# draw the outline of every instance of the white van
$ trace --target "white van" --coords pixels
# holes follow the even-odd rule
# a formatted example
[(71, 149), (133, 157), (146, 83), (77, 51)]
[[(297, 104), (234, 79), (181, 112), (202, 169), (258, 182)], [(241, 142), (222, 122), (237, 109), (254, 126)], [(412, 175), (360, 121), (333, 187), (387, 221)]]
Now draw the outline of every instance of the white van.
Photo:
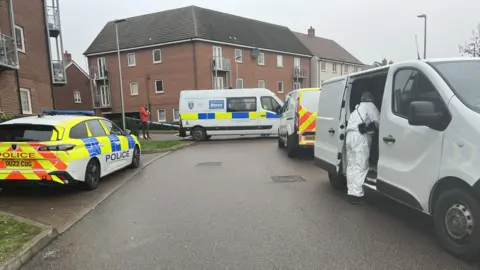
[(282, 109), (282, 115), (280, 121), (278, 144), (278, 148), (287, 148), (287, 153), (288, 157), (295, 157), (300, 148), (309, 149), (313, 149), (315, 141), (316, 120), (318, 105), (320, 94), (320, 88), (304, 88), (292, 91), (287, 94)]
[(346, 178), (345, 131), (349, 115), (359, 102), (361, 94), (366, 91), (371, 92), (375, 98), (375, 103), (381, 114), (378, 137), (373, 139), (370, 161), (371, 169), (365, 182), (365, 186), (384, 194), (406, 205), (433, 216), (435, 230), (443, 246), (453, 254), (466, 258), (473, 258), (480, 253), (480, 92), (480, 60), (468, 58), (434, 60), (418, 60), (399, 63), (333, 79), (323, 83), (318, 112), (315, 148), (315, 164), (329, 172), (330, 182), (335, 189), (344, 189)]
[(206, 140), (215, 135), (277, 135), (280, 119), (280, 113), (283, 103), (272, 91), (262, 88), (255, 88), (253, 89), (235, 89), (213, 90), (187, 90), (181, 91), (179, 108), (180, 118), (180, 129), (179, 136), (184, 137), (190, 135), (197, 141)]

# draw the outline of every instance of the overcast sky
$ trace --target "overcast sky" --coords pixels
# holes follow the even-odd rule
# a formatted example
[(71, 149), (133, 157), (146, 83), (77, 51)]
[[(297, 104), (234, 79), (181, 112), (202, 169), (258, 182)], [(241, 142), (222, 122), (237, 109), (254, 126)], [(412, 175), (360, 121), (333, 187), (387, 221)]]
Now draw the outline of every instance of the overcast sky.
[(70, 52), (77, 63), (85, 68), (84, 52), (107, 22), (115, 19), (129, 17), (191, 5), (207, 8), (289, 27), (291, 30), (306, 33), (310, 26), (315, 27), (317, 36), (335, 40), (366, 65), (385, 58), (395, 61), (409, 60), (416, 57), (415, 35), (417, 35), (421, 55), (423, 55), (423, 20), (415, 17), (424, 12), (428, 17), (427, 57), (446, 57), (459, 56), (458, 47), (470, 38), (471, 32), (480, 21), (480, 0), (472, 0), (340, 0), (226, 0), (222, 1), (214, 0), (135, 0), (60, 0), (64, 48)]

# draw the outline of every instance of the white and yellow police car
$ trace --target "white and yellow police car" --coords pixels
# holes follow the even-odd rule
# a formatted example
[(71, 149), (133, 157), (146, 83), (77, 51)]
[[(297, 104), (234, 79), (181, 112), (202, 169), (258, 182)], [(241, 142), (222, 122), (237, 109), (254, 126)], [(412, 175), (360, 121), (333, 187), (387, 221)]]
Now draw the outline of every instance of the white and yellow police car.
[(22, 117), (4, 122), (0, 124), (0, 188), (7, 188), (11, 185), (24, 183), (61, 184), (78, 184), (82, 189), (89, 190), (96, 189), (102, 177), (126, 167), (136, 168), (140, 166), (141, 148), (138, 139), (127, 130), (124, 131), (108, 119), (94, 116), (92, 111), (49, 111), (37, 116)]

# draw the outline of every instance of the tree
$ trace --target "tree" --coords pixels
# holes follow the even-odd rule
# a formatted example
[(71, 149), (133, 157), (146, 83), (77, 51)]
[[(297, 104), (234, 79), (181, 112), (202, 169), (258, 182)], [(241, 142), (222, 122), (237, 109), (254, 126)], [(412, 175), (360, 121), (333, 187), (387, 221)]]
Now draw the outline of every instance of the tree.
[(479, 23), (476, 28), (477, 29), (472, 30), (472, 37), (471, 37), (469, 42), (466, 42), (464, 46), (460, 45), (459, 50), (462, 55), (469, 55), (475, 57), (480, 57), (480, 23)]

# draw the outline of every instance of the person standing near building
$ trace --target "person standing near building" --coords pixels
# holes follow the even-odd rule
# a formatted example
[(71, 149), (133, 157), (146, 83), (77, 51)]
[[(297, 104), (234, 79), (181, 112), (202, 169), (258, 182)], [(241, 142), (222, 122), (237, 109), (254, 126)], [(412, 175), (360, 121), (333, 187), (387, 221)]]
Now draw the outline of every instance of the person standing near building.
[(148, 123), (149, 117), (150, 112), (147, 110), (148, 106), (146, 105), (142, 107), (140, 107), (140, 120), (142, 128), (143, 136), (144, 139), (150, 139)]

